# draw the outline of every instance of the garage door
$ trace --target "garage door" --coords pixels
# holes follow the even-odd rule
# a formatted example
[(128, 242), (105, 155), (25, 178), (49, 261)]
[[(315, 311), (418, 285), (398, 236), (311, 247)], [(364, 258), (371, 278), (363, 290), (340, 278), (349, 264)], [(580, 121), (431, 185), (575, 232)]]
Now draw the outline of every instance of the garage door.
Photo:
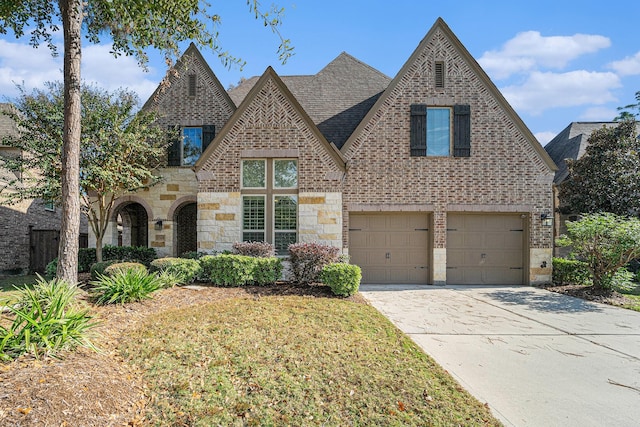
[(447, 284), (485, 284), (489, 285), (524, 284), (524, 220), (520, 214), (449, 214), (447, 220)]
[(351, 256), (351, 262), (361, 267), (363, 275), (362, 283), (374, 284), (427, 284), (429, 279), (429, 215), (424, 213), (406, 213), (356, 214), (350, 213), (349, 218), (349, 252)]

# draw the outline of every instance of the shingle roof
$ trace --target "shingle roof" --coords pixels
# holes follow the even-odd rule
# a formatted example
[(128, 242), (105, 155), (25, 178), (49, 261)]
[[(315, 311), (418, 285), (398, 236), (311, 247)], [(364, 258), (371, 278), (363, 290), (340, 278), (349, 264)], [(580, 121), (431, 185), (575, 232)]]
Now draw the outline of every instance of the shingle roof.
[[(333, 143), (339, 148), (343, 145), (359, 123), (391, 81), (389, 77), (350, 55), (343, 52), (315, 75), (281, 76), (282, 80), (298, 101), (328, 141)], [(258, 80), (258, 77), (252, 77), (229, 91), (229, 95), (238, 106)]]
[(6, 115), (2, 112), (8, 112), (12, 108), (13, 108), (11, 104), (7, 103), (0, 103), (0, 139), (6, 135), (17, 135), (17, 128), (15, 123), (13, 119)]
[(544, 148), (559, 168), (556, 172), (553, 183), (558, 184), (564, 181), (569, 176), (569, 171), (565, 159), (579, 159), (584, 153), (587, 146), (587, 141), (593, 131), (604, 126), (615, 126), (616, 122), (572, 122), (562, 131), (547, 144)]

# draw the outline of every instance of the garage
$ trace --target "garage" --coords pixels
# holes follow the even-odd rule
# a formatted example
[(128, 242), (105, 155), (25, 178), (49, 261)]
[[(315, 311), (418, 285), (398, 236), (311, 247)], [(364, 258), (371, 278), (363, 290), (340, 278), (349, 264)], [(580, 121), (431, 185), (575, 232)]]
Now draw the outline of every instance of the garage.
[(375, 284), (425, 284), (429, 283), (430, 237), (430, 214), (421, 212), (409, 213), (349, 213), (349, 252), (351, 256), (351, 262), (361, 267), (363, 276), (362, 283)]
[(524, 266), (525, 262), (524, 250), (526, 234), (525, 221), (527, 215), (517, 214), (487, 214), (449, 213), (447, 219), (447, 284), (513, 285), (525, 284)]

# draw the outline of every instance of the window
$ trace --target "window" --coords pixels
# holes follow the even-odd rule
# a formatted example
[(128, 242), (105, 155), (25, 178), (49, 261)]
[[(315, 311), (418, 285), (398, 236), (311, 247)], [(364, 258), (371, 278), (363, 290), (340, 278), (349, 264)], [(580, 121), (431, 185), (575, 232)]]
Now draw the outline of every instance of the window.
[(422, 156), (450, 156), (453, 148), (453, 157), (469, 157), (471, 149), (470, 140), (470, 105), (456, 105), (452, 107), (429, 107), (424, 104), (412, 104), (411, 108), (410, 123), (410, 155), (415, 157)]
[[(200, 157), (204, 151), (215, 137), (215, 125), (206, 125), (199, 127), (182, 127), (179, 131), (179, 136), (170, 146), (168, 150), (168, 166), (192, 166)], [(169, 130), (174, 130), (175, 126), (169, 126)]]
[(53, 201), (49, 201), (45, 200), (44, 203), (44, 209), (47, 211), (55, 212), (55, 206)]
[(298, 212), (298, 186), (297, 159), (244, 159), (241, 164), (242, 212), (242, 241), (265, 241), (273, 243), (278, 255), (286, 255), (288, 251), (288, 245), (297, 241)]
[(448, 156), (450, 152), (451, 138), (450, 115), (450, 108), (427, 108), (427, 127), (426, 132), (427, 156)]

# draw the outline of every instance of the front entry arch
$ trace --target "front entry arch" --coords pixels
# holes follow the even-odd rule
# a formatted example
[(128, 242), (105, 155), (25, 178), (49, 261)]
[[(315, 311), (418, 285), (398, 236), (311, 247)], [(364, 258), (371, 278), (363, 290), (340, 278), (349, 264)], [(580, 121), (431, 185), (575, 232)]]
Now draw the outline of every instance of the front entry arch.
[(148, 247), (148, 216), (145, 207), (138, 203), (134, 202), (120, 207), (115, 214), (117, 221), (118, 235), (118, 245), (123, 246), (137, 246)]
[(187, 203), (175, 210), (174, 221), (176, 232), (176, 256), (180, 256), (186, 252), (193, 252), (197, 251), (197, 203)]

